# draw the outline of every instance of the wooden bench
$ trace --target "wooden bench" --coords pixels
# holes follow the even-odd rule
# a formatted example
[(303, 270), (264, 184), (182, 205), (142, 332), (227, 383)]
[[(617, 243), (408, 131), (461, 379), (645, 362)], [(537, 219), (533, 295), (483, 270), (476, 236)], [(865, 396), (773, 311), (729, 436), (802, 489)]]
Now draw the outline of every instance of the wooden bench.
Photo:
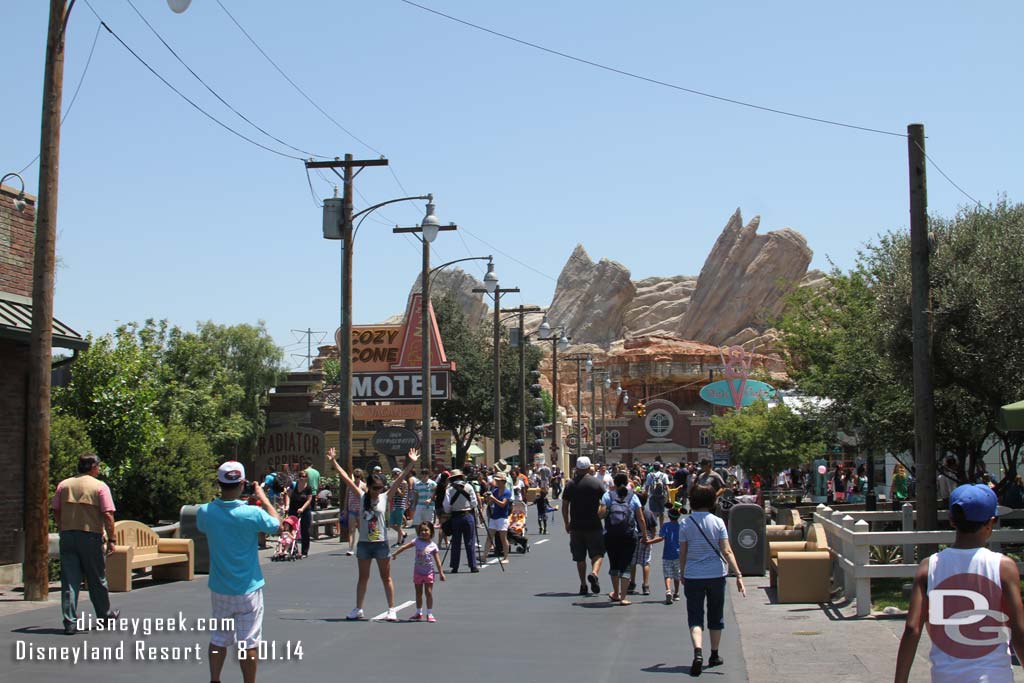
[(137, 521), (123, 520), (115, 523), (115, 551), (107, 557), (106, 563), (108, 586), (111, 592), (131, 592), (133, 570), (151, 568), (153, 580), (192, 580), (194, 576), (194, 547), (192, 539), (162, 539), (147, 526)]

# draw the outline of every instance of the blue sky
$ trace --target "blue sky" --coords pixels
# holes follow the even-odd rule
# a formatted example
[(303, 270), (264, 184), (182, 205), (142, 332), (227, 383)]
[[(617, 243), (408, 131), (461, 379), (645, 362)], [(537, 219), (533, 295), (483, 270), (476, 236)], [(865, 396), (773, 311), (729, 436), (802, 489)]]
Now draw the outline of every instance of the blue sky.
[[(375, 158), (382, 151), (409, 194), (435, 193), (440, 218), (463, 226), (462, 236), (444, 232), (435, 244), (434, 262), (493, 253), (502, 284), (523, 289), (504, 302), (549, 304), (558, 273), (578, 241), (595, 257), (618, 259), (639, 277), (696, 273), (728, 217), (739, 206), (746, 220), (760, 214), (762, 231), (791, 226), (804, 234), (815, 253), (814, 267), (850, 266), (859, 247), (879, 232), (908, 226), (906, 140), (784, 117), (718, 102), (567, 61), (458, 24), (396, 0), (221, 0), (255, 39), (312, 98), (373, 151), (339, 130), (291, 88), (234, 26), (215, 0), (195, 0), (186, 14), (172, 15), (163, 0), (134, 1), (180, 55), (233, 106), (278, 138), (317, 155)], [(185, 328), (207, 318), (223, 324), (265, 320), (278, 344), (293, 344), (292, 327), (334, 331), (338, 318), (338, 243), (324, 241), (302, 163), (254, 148), (203, 117), (146, 70), (104, 30), (77, 101), (62, 133), (57, 314), (82, 332), (107, 333), (120, 322), (164, 317)], [(1024, 7), (1019, 2), (787, 3), (643, 2), (422, 0), (434, 9), (562, 52), (675, 84), (769, 107), (901, 133), (914, 121), (926, 124), (928, 153), (964, 190), (983, 202), (1021, 199), (1021, 54), (1017, 43)], [(0, 172), (21, 169), (37, 152), (47, 10), (44, 0), (7, 2), (0, 30), (0, 56), (5, 66)], [(401, 311), (419, 264), (418, 245), (390, 233), (390, 225), (419, 222), (421, 202), (384, 209), (364, 224), (355, 246), (355, 322), (373, 322)], [(89, 0), (117, 34), (175, 86), (239, 132), (290, 153), (229, 112), (180, 66), (122, 0)], [(65, 81), (67, 105), (84, 66), (99, 22), (80, 0), (69, 25)], [(386, 168), (368, 168), (357, 178), (357, 208), (405, 194)], [(969, 200), (929, 167), (929, 209), (948, 216)], [(313, 174), (315, 193), (330, 197), (331, 185)], [(38, 165), (25, 172), (30, 190), (37, 185)]]

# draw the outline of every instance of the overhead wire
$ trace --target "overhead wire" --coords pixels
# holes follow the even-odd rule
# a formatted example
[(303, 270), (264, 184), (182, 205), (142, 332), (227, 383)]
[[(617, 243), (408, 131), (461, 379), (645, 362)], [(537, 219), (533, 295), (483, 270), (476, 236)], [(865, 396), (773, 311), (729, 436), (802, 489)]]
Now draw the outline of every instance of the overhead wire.
[(299, 161), (305, 161), (304, 158), (280, 151), (259, 142), (236, 130), (207, 111), (179, 90), (151, 66), (116, 33), (101, 17), (89, 1), (85, 0), (87, 6), (100, 22), (102, 27), (108, 31), (129, 53), (166, 86), (182, 99), (207, 118), (237, 137), (255, 146), (278, 156)]
[(131, 0), (125, 0), (135, 13), (164, 46), (185, 69), (217, 99), (240, 118), (258, 131), (282, 145), (307, 157), (330, 158), (323, 155), (313, 153), (294, 146), (272, 134), (254, 122), (230, 103), (214, 89), (187, 64), (145, 17)]
[(569, 60), (640, 81), (718, 101), (779, 115), (839, 127), (889, 136), (907, 138), (906, 134), (807, 115), (757, 104), (750, 102), (722, 96), (672, 83), (610, 66), (547, 47), (492, 29), (461, 19), (410, 0), (398, 0), (405, 4), (457, 23), (530, 48)]
[(915, 139), (914, 143), (918, 148), (930, 164), (956, 189), (980, 208), (985, 208), (980, 201), (976, 199), (955, 182), (952, 179), (924, 150)]
[[(62, 116), (60, 124), (62, 127), (67, 119), (76, 101), (89, 69), (102, 27), (101, 23), (98, 23), (89, 53), (77, 85), (67, 107)], [(38, 153), (34, 158), (18, 171), (19, 175), (24, 173), (28, 169), (37, 162), (40, 157)]]

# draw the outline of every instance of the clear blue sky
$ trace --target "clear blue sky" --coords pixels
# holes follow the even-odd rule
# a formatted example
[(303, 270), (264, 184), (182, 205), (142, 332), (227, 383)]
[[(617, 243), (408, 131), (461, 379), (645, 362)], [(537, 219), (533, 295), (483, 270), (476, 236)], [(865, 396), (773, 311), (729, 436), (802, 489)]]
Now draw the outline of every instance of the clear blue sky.
[[(635, 277), (696, 273), (731, 212), (762, 216), (762, 231), (791, 226), (806, 235), (817, 267), (850, 266), (859, 247), (879, 232), (908, 226), (906, 140), (808, 122), (717, 102), (577, 64), (455, 23), (396, 0), (221, 0), (279, 65), (336, 120), (389, 159), (410, 194), (435, 193), (440, 219), (464, 225), (462, 238), (447, 232), (435, 244), (435, 261), (494, 253), (503, 285), (523, 289), (505, 302), (549, 304), (558, 273), (576, 243), (628, 266)], [(107, 333), (119, 322), (163, 317), (187, 328), (206, 318), (221, 323), (265, 321), (279, 345), (294, 343), (292, 327), (334, 331), (338, 318), (338, 243), (324, 241), (302, 163), (265, 152), (234, 137), (182, 102), (103, 30), (80, 95), (63, 130), (59, 218), (57, 315), (83, 332)], [(679, 85), (767, 106), (899, 133), (912, 121), (926, 124), (928, 153), (961, 187), (986, 204), (1001, 194), (1021, 200), (1021, 110), (1019, 31), (1024, 13), (1020, 2), (789, 3), (643, 2), (422, 0), (436, 10), (576, 56)], [(187, 14), (173, 15), (162, 0), (134, 0), (141, 11), (201, 76), (254, 122), (293, 146), (322, 155), (378, 156), (334, 126), (289, 86), (234, 26), (214, 0), (195, 0)], [(37, 153), (47, 12), (44, 0), (6, 2), (0, 33), (0, 56), (5, 66), (0, 172), (20, 169)], [(418, 246), (390, 233), (390, 225), (419, 222), (422, 203), (384, 209), (364, 225), (355, 246), (355, 321), (369, 323), (401, 311), (419, 264)], [(112, 29), (178, 88), (238, 131), (281, 149), (222, 106), (173, 59), (123, 0), (90, 0)], [(66, 106), (82, 71), (98, 22), (81, 0), (70, 21), (65, 78)], [(368, 168), (357, 178), (357, 207), (404, 194), (387, 168)], [(948, 216), (968, 200), (929, 167), (929, 209)], [(329, 197), (331, 185), (312, 175), (316, 194)], [(34, 192), (38, 165), (25, 173)], [(545, 277), (499, 253), (498, 249), (532, 266)]]

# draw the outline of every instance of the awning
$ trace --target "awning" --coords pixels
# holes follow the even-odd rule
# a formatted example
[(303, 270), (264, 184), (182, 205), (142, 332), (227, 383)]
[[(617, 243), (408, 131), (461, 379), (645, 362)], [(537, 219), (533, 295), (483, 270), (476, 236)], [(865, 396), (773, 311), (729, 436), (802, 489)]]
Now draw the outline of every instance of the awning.
[[(0, 292), (0, 338), (12, 339), (25, 344), (30, 343), (32, 308), (31, 299), (8, 293)], [(82, 350), (88, 347), (86, 340), (77, 332), (54, 317), (52, 344), (57, 347), (75, 350)]]
[(1007, 431), (1024, 431), (1024, 400), (1018, 402), (1002, 406), (1000, 410), (999, 423), (1000, 429)]
[[(467, 457), (474, 458), (485, 455), (485, 451), (474, 443), (469, 446)], [(450, 448), (450, 452), (453, 457), (456, 453), (456, 446), (453, 441)]]

